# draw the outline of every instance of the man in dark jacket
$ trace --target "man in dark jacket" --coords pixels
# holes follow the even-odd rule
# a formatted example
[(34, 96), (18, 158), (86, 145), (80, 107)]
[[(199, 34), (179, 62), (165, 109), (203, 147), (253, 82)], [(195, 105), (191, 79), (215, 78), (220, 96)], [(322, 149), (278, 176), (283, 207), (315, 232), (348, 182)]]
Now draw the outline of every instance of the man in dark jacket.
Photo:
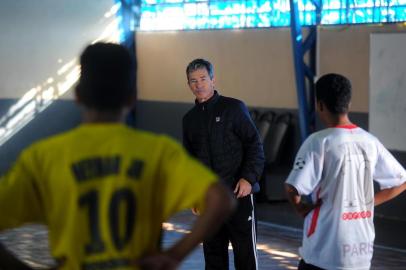
[(228, 246), (231, 241), (234, 253), (234, 263), (236, 269), (257, 269), (256, 236), (253, 193), (258, 186), (258, 182), (264, 167), (264, 156), (263, 147), (257, 130), (244, 103), (237, 99), (221, 96), (214, 89), (214, 78), (212, 64), (204, 59), (195, 59), (187, 66), (186, 73), (189, 87), (196, 98), (195, 105), (183, 118), (183, 144), (190, 153), (217, 173), (227, 186), (233, 191), (238, 199), (238, 207), (234, 214), (213, 237), (204, 242), (204, 250), (206, 269), (217, 269), (221, 270), (228, 269)]

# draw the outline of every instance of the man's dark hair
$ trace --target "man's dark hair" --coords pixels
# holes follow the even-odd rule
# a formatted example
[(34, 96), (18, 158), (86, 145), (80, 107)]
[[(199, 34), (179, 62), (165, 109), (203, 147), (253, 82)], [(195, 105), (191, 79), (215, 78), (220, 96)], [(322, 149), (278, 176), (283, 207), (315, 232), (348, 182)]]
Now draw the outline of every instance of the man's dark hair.
[(135, 94), (135, 63), (129, 51), (121, 45), (109, 43), (96, 43), (85, 48), (80, 58), (81, 70), (80, 79), (76, 88), (76, 92), (81, 103), (87, 107), (102, 111), (113, 111), (121, 109)]
[(186, 72), (187, 78), (189, 78), (189, 74), (194, 71), (200, 69), (206, 69), (210, 77), (210, 79), (213, 79), (213, 73), (214, 73), (213, 69), (213, 65), (208, 61), (204, 59), (196, 59), (194, 60), (187, 65)]
[(334, 114), (340, 114), (347, 113), (349, 108), (349, 104), (351, 100), (351, 95), (352, 89), (351, 82), (345, 77), (341, 75), (331, 73), (333, 74), (327, 74), (323, 76), (317, 81), (315, 89), (317, 101), (322, 101), (327, 107), (330, 112)]

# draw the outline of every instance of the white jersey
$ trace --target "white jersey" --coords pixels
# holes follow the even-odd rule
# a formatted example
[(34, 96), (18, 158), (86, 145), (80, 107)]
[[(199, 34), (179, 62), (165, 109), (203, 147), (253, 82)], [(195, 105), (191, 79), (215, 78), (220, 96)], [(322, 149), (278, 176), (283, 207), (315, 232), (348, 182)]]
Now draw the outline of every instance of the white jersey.
[(406, 181), (406, 171), (374, 136), (362, 129), (353, 125), (325, 129), (311, 135), (304, 143), (297, 154), (293, 169), (286, 182), (295, 187), (300, 195), (310, 195), (314, 203), (321, 198), (322, 204), (307, 215), (304, 222), (303, 241), (299, 252), (305, 262), (326, 269), (369, 269), (373, 251), (373, 244), (375, 236), (373, 221), (374, 213), (374, 191), (373, 180), (378, 182), (381, 189), (390, 188), (401, 184)]

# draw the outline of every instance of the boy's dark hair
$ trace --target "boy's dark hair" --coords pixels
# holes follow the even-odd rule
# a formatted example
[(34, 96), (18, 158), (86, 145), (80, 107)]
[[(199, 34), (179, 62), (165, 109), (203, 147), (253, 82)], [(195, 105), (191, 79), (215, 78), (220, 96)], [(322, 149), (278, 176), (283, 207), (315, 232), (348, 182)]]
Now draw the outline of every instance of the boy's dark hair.
[(322, 101), (327, 107), (330, 112), (334, 114), (340, 114), (347, 113), (349, 108), (349, 104), (351, 100), (351, 95), (352, 89), (351, 82), (345, 77), (341, 75), (331, 73), (323, 76), (318, 80), (316, 84), (315, 91), (317, 101)]
[(121, 45), (109, 43), (97, 43), (87, 46), (80, 58), (81, 72), (79, 82), (76, 87), (76, 93), (81, 103), (87, 107), (101, 111), (113, 111), (118, 110), (125, 106), (135, 94), (135, 66), (133, 58), (128, 50)]
[(189, 78), (189, 74), (194, 71), (202, 68), (206, 69), (210, 77), (210, 79), (213, 79), (213, 68), (212, 64), (208, 61), (204, 59), (196, 59), (191, 62), (188, 65), (186, 69), (186, 74), (188, 79)]

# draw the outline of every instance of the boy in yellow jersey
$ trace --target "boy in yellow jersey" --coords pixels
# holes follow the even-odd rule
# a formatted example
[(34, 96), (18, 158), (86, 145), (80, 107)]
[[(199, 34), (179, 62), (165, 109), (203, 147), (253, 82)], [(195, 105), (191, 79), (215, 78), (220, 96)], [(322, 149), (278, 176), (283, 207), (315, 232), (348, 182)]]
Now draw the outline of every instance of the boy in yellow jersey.
[[(0, 181), (0, 230), (16, 227), (29, 222), (38, 222), (48, 224), (51, 252), (58, 263), (58, 269), (174, 269), (178, 264), (192, 249), (221, 224), (233, 207), (233, 201), (227, 191), (218, 183), (215, 175), (187, 154), (180, 145), (167, 137), (129, 128), (122, 123), (126, 109), (135, 102), (135, 66), (128, 51), (118, 44), (98, 43), (87, 47), (81, 56), (81, 77), (76, 89), (77, 102), (83, 106), (83, 124), (72, 130), (36, 143), (23, 152), (13, 167)], [(189, 208), (197, 204), (204, 210), (197, 220), (191, 232), (166, 251), (160, 251), (161, 223), (178, 211)]]

